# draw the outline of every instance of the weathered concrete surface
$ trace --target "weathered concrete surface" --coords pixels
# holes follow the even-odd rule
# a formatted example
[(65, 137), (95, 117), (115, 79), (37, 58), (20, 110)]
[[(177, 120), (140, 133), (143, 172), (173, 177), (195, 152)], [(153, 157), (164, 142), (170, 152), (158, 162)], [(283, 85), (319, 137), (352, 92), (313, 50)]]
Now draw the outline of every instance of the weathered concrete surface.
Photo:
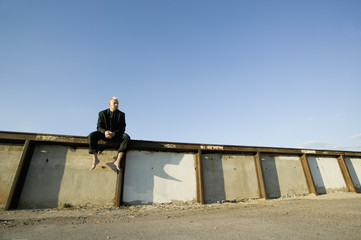
[(282, 156), (267, 154), (262, 154), (261, 157), (262, 166), (265, 180), (266, 190), (268, 198), (276, 198), (283, 197), (304, 195), (308, 194), (308, 189), (307, 184), (299, 156)]
[(123, 201), (132, 204), (163, 203), (174, 201), (194, 201), (196, 198), (196, 185), (195, 162), (195, 155), (191, 153), (157, 152), (141, 151), (128, 151), (126, 162), (124, 186)]
[(352, 180), (354, 184), (355, 188), (358, 193), (361, 193), (361, 158), (359, 157), (346, 157), (345, 159), (346, 165), (350, 174)]
[(259, 198), (258, 185), (254, 159), (254, 155), (228, 154), (203, 154), (202, 156), (204, 191), (205, 202), (210, 203), (225, 200), (231, 200), (229, 201), (246, 199)]
[(11, 143), (0, 143), (0, 209), (3, 209), (8, 198), (12, 184), (13, 184), (14, 179), (18, 166), (22, 152), (23, 148), (23, 144)]
[(104, 151), (99, 156), (101, 162), (96, 169), (91, 172), (89, 170), (92, 161), (87, 148), (78, 148), (76, 149), (64, 146), (54, 145), (38, 145), (35, 149), (33, 155), (22, 193), (20, 199), (19, 208), (44, 208), (61, 206), (65, 204), (78, 205), (89, 205), (114, 206), (115, 190), (117, 174), (114, 167), (112, 158), (116, 153), (116, 151)]
[[(174, 201), (188, 202), (196, 199), (210, 203), (225, 200), (238, 200), (260, 198), (259, 185), (262, 191), (264, 181), (267, 197), (274, 198), (307, 194), (308, 190), (303, 170), (299, 156), (306, 154), (314, 182), (318, 193), (329, 193), (335, 191), (348, 191), (340, 168), (337, 156), (342, 156), (345, 161), (356, 190), (361, 193), (360, 181), (361, 177), (361, 152), (311, 150), (209, 145), (143, 141), (134, 140), (130, 143), (127, 159), (123, 196), (123, 200), (132, 204), (163, 203)], [(117, 151), (107, 150), (100, 154), (101, 162), (94, 171), (89, 172), (91, 157), (88, 153), (87, 141), (86, 137), (0, 132), (0, 208), (3, 208), (9, 196), (9, 191), (19, 164), (24, 145), (18, 143), (27, 141), (30, 147), (23, 159), (25, 163), (22, 173), (27, 170), (27, 163), (31, 162), (29, 170), (20, 199), (19, 195), (22, 181), (17, 186), (12, 203), (16, 204), (19, 199), (19, 208), (39, 208), (56, 207), (65, 205), (114, 206), (116, 197), (117, 177), (113, 162), (113, 157)], [(197, 183), (196, 158), (198, 151), (202, 157), (203, 194), (196, 189), (202, 189)], [(257, 176), (254, 155), (259, 153), (261, 159), (260, 182), (257, 181)], [(109, 149), (115, 146), (101, 142), (103, 148)], [(30, 156), (35, 148), (31, 161)], [(349, 182), (346, 170), (346, 177)]]
[(330, 193), (336, 191), (347, 191), (347, 187), (338, 163), (337, 158), (333, 157), (323, 157), (309, 156), (307, 158), (310, 168), (314, 181), (317, 193), (322, 194)]

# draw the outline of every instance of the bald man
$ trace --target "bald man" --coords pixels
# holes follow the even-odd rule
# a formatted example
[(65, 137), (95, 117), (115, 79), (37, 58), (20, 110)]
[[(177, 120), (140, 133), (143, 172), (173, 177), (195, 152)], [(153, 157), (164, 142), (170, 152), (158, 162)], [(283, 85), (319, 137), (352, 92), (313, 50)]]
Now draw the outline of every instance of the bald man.
[(114, 142), (119, 143), (118, 153), (116, 159), (114, 163), (116, 169), (120, 171), (121, 160), (127, 148), (128, 143), (130, 139), (129, 135), (125, 133), (126, 122), (125, 121), (125, 114), (118, 109), (119, 103), (117, 97), (113, 97), (108, 101), (109, 108), (100, 112), (99, 111), (99, 115), (97, 125), (97, 131), (90, 133), (88, 137), (89, 143), (89, 153), (93, 155), (93, 162), (90, 171), (96, 168), (96, 167), (100, 162), (98, 156), (99, 149), (98, 148), (98, 141), (101, 139), (105, 141)]

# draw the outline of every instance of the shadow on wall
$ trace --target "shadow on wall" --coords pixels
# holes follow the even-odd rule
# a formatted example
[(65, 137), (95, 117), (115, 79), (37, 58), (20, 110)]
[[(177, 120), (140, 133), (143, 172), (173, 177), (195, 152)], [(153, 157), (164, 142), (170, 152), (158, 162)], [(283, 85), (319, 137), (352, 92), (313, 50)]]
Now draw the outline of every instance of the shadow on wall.
[(358, 176), (357, 172), (354, 165), (355, 164), (358, 162), (361, 167), (361, 159), (353, 159), (353, 161), (351, 161), (350, 157), (346, 157), (345, 160), (345, 162), (353, 182), (355, 189), (357, 193), (361, 193), (361, 187), (360, 180)]
[(35, 206), (38, 208), (57, 208), (58, 206), (60, 188), (64, 172), (66, 158), (68, 147), (63, 146), (41, 145), (37, 145), (34, 151), (21, 195), (18, 208), (31, 208)]
[(277, 169), (276, 164), (276, 160), (274, 155), (266, 155), (261, 157), (262, 166), (264, 177), (266, 192), (268, 198), (271, 199), (280, 198), (281, 196), (281, 192), (279, 178)]
[(177, 192), (182, 190), (178, 189), (183, 181), (178, 178), (182, 178), (183, 174), (178, 167), (174, 168), (173, 166), (178, 166), (183, 159), (184, 154), (168, 152), (159, 152), (137, 151), (130, 151), (127, 153), (123, 201), (132, 205), (149, 204), (156, 202), (169, 202), (173, 199), (169, 199)]
[(222, 159), (222, 154), (203, 154), (202, 157), (203, 176), (204, 190), (204, 195), (205, 203), (215, 203), (218, 201), (226, 200), (225, 184), (224, 179), (224, 173)]
[(320, 169), (320, 165), (318, 162), (316, 157), (314, 156), (308, 156), (307, 158), (313, 179), (315, 186), (317, 194), (322, 195), (322, 194), (326, 194), (327, 192)]
[(255, 159), (253, 154), (208, 153), (206, 154), (202, 154), (203, 178), (204, 190), (204, 199), (206, 203), (214, 203), (220, 201), (241, 201), (247, 199), (253, 199), (259, 197), (258, 181), (256, 172)]

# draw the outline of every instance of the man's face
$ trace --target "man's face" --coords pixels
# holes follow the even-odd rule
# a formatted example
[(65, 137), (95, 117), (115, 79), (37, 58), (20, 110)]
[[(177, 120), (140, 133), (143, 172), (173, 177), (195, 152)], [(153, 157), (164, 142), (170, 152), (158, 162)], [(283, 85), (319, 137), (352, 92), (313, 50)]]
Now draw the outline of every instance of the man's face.
[(118, 109), (118, 101), (116, 100), (110, 100), (109, 103), (110, 110), (113, 112)]

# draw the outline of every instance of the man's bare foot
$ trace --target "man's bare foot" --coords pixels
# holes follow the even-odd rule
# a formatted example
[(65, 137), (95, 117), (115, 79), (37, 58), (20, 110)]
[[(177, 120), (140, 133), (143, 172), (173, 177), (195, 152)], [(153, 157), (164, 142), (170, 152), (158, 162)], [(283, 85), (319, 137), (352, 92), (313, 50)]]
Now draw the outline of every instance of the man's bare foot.
[(101, 162), (97, 159), (96, 159), (92, 161), (94, 162), (93, 163), (90, 169), (90, 171), (91, 171), (96, 168), (97, 164), (98, 164)]
[(120, 160), (116, 160), (114, 163), (115, 166), (118, 171), (121, 171), (120, 166)]
[(115, 162), (114, 163), (115, 166), (118, 171), (121, 171), (120, 167), (121, 163), (121, 160), (124, 154), (123, 152), (118, 152), (118, 154)]

